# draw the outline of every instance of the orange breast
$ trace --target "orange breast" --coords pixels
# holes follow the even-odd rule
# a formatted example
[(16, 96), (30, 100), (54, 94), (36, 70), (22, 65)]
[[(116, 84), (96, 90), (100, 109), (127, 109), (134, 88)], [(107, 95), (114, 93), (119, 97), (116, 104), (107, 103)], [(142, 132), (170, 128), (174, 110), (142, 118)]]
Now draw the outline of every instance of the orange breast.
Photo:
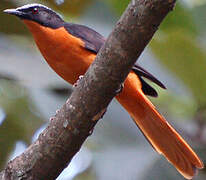
[(26, 20), (24, 22), (32, 33), (36, 43), (39, 49), (49, 65), (53, 68), (54, 71), (67, 81), (72, 84), (78, 80), (79, 76), (84, 74), (88, 68), (97, 55), (89, 51), (84, 48), (84, 42), (79, 38), (73, 36), (66, 31), (64, 27), (61, 27), (57, 29), (53, 29), (41, 26), (37, 23)]

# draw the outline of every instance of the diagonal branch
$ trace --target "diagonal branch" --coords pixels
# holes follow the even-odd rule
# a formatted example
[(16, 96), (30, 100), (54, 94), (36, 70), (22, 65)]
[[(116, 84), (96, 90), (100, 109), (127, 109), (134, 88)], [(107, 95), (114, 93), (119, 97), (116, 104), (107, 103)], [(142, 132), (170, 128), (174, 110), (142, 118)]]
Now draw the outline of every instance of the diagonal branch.
[(132, 0), (128, 7), (116, 25), (113, 31), (110, 35), (105, 44), (98, 54), (94, 62), (86, 73), (83, 79), (80, 80), (77, 86), (69, 99), (50, 121), (49, 125), (41, 134), (38, 139), (25, 150), (25, 152), (8, 163), (6, 167), (0, 174), (0, 179), (4, 180), (17, 179), (26, 179), (30, 180), (45, 179), (55, 179), (68, 164), (72, 158), (79, 150), (99, 119), (101, 118), (110, 102), (115, 95), (117, 90), (122, 82), (124, 81), (136, 60), (140, 55), (152, 37), (161, 22), (168, 12), (173, 9), (176, 0)]

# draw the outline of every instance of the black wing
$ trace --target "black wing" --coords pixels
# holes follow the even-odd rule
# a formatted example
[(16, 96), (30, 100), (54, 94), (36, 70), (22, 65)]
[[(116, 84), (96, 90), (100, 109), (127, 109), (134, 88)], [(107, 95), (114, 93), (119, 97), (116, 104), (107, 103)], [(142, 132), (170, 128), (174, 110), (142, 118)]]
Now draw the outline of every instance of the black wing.
[(154, 97), (157, 97), (158, 95), (155, 89), (148, 84), (142, 77), (143, 77), (150, 80), (151, 81), (159, 86), (164, 89), (166, 89), (166, 88), (163, 83), (162, 83), (155, 77), (147, 71), (141, 67), (137, 64), (135, 64), (132, 69), (138, 76), (139, 77), (142, 84), (142, 90), (146, 96), (147, 95)]
[(98, 52), (105, 42), (105, 38), (102, 35), (90, 28), (85, 26), (71, 23), (65, 23), (65, 25), (64, 26), (67, 31), (74, 36), (75, 36), (82, 39), (85, 43), (85, 48), (97, 54)]
[[(90, 28), (82, 25), (70, 23), (66, 23), (65, 22), (64, 27), (70, 34), (79, 38), (84, 41), (85, 45), (85, 48), (90, 51), (97, 54), (98, 52), (105, 42), (105, 38), (102, 35)], [(136, 65), (138, 64), (134, 65), (132, 69), (135, 73), (139, 77), (142, 84), (142, 91), (143, 91), (145, 95), (154, 96), (152, 97), (157, 97), (158, 95), (155, 89), (148, 84), (142, 77), (146, 78), (150, 80), (158, 85), (163, 88), (166, 89), (164, 85), (156, 78), (154, 76), (138, 65)]]

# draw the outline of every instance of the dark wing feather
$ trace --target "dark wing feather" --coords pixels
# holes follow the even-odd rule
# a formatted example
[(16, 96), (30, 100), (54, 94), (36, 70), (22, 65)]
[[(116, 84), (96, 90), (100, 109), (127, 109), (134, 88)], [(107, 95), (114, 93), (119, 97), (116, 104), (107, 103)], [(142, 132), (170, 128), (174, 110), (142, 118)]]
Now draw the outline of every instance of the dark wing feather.
[(85, 44), (85, 48), (88, 50), (93, 52), (97, 54), (98, 52), (105, 42), (105, 38), (102, 35), (90, 28), (82, 25), (70, 23), (65, 23), (64, 27), (68, 32), (74, 36), (75, 36), (82, 39), (83, 40)]
[(152, 87), (144, 80), (143, 79), (141, 76), (138, 76), (141, 82), (142, 86), (142, 90), (144, 93), (144, 94), (149, 96), (156, 97), (158, 96), (158, 94), (154, 88)]
[(166, 88), (163, 83), (160, 82), (160, 81), (147, 71), (141, 67), (139, 65), (135, 64), (132, 69), (138, 76), (139, 77), (142, 84), (142, 90), (144, 93), (145, 94), (150, 96), (157, 97), (158, 95), (155, 89), (149, 85), (146, 81), (144, 81), (142, 77), (146, 78), (147, 79), (148, 79), (161, 87), (161, 88), (166, 89)]
[[(96, 54), (98, 53), (98, 52), (105, 42), (105, 38), (100, 34), (92, 29), (83, 25), (76, 24), (70, 23), (66, 23), (65, 22), (64, 27), (68, 32), (74, 36), (79, 38), (84, 41), (86, 49)], [(157, 93), (154, 88), (153, 88), (145, 81), (144, 81), (142, 77), (146, 78), (150, 80), (155, 83), (161, 87), (165, 89), (165, 86), (151, 74), (144, 69), (138, 65), (134, 65), (132, 69), (138, 76), (139, 77), (142, 84), (142, 89), (145, 94), (150, 96), (157, 97)]]
[(142, 76), (148, 79), (161, 87), (161, 88), (166, 89), (165, 85), (161, 82), (155, 77), (150, 73), (143, 68), (137, 64), (135, 64), (132, 69), (137, 75)]

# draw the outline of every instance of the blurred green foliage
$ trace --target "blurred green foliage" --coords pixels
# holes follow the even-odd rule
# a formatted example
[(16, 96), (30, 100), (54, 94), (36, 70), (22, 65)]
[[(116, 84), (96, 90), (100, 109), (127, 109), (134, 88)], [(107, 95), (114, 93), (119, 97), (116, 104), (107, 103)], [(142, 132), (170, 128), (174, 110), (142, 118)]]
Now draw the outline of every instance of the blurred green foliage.
[(10, 17), (4, 13), (3, 14), (3, 10), (7, 9), (8, 8), (12, 8), (16, 7), (16, 4), (12, 2), (14, 1), (1, 0), (0, 7), (0, 21), (1, 19), (0, 32), (1, 32), (9, 34), (23, 34), (27, 33), (28, 35), (28, 32), (26, 28), (24, 27), (20, 21), (21, 20), (17, 20), (17, 18), (13, 17), (10, 16)]
[[(49, 6), (53, 9), (58, 10), (56, 11), (60, 10), (61, 12), (62, 13), (67, 16), (79, 16), (84, 12), (87, 7), (92, 4), (93, 1), (94, 3), (94, 0), (83, 0), (85, 1), (79, 0), (65, 0), (64, 3), (56, 3), (59, 1), (49, 0), (48, 0)], [(61, 2), (60, 0), (59, 2)]]
[(161, 35), (161, 31), (159, 36), (156, 36), (151, 45), (152, 50), (161, 61), (166, 66), (174, 72), (191, 90), (197, 102), (201, 106), (206, 106), (206, 80), (202, 77), (206, 77), (206, 53), (200, 47), (197, 41), (193, 35), (187, 32), (180, 28), (176, 28), (176, 31), (169, 31), (165, 34)]
[(165, 32), (168, 33), (172, 31), (176, 31), (176, 29), (181, 29), (186, 32), (188, 32), (194, 35), (197, 35), (198, 32), (197, 28), (199, 27), (195, 26), (195, 19), (193, 18), (192, 9), (190, 9), (186, 7), (179, 3), (177, 3), (173, 11), (169, 13), (165, 20), (163, 22), (160, 27), (161, 27), (160, 30)]
[(198, 27), (198, 18), (197, 16), (194, 16), (193, 9), (188, 9), (181, 4), (177, 4), (176, 9), (175, 7), (174, 12), (170, 13), (162, 24), (160, 29), (153, 40), (150, 46), (153, 52), (163, 64), (179, 78), (189, 89), (193, 95), (198, 106), (197, 110), (198, 109), (206, 108), (206, 82), (204, 78), (206, 75), (206, 54), (204, 48), (201, 44), (199, 39), (200, 37), (200, 27)]
[[(162, 112), (166, 112), (166, 115), (168, 115), (176, 119), (178, 119), (176, 118), (184, 120), (186, 119), (190, 119), (196, 116), (196, 114), (198, 110), (198, 106), (196, 102), (195, 102), (193, 98), (189, 98), (186, 96), (180, 96), (179, 98), (178, 94), (168, 93), (168, 91), (161, 90), (159, 87), (159, 92), (161, 92), (161, 94), (157, 97), (159, 98), (151, 98), (155, 105), (157, 105), (162, 108), (161, 109)], [(158, 87), (155, 87), (155, 89), (158, 89)], [(178, 95), (178, 99), (177, 97)]]
[(0, 107), (2, 112), (4, 112), (4, 116), (1, 114), (2, 121), (0, 125), (0, 169), (4, 165), (9, 155), (13, 149), (16, 142), (20, 140), (26, 142), (24, 143), (29, 144), (32, 136), (36, 130), (36, 129), (40, 127), (43, 122), (43, 120), (40, 116), (36, 108), (29, 97), (27, 90), (23, 87), (19, 85), (15, 82), (2, 79), (0, 79)]
[[(206, 6), (206, 2), (200, 6), (198, 6), (194, 7), (192, 12), (193, 16), (196, 20), (194, 23), (195, 23), (195, 25), (198, 29), (198, 30), (201, 34), (201, 35), (205, 34), (206, 28), (206, 22), (205, 24), (206, 20), (205, 12)], [(202, 0), (204, 1), (206, 0)]]
[[(119, 16), (122, 14), (128, 5), (130, 1), (131, 0), (106, 0), (106, 1), (106, 3), (108, 3), (111, 7), (112, 5), (112, 7)], [(104, 1), (105, 1), (105, 0), (102, 0)]]

